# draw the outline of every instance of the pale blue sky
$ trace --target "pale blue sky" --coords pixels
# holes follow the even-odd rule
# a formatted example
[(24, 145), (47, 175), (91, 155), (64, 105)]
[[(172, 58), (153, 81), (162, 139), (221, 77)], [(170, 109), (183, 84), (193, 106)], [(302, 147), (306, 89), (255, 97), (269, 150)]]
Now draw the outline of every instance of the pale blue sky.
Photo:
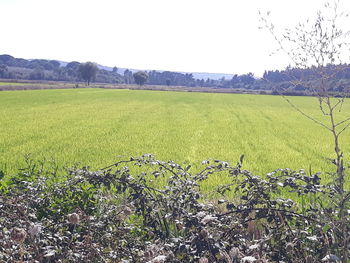
[[(288, 61), (283, 55), (271, 57), (269, 55), (276, 45), (268, 33), (258, 29), (259, 23), (258, 10), (266, 11), (270, 9), (272, 21), (279, 27), (293, 26), (299, 21), (314, 15), (324, 2), (320, 0), (193, 0), (45, 0), (0, 0), (0, 17), (1, 31), (0, 54), (9, 54), (17, 57), (54, 59), (66, 61), (93, 61), (104, 65), (130, 68), (168, 70), (195, 72), (230, 73), (239, 74), (250, 72), (261, 75), (265, 69), (283, 68), (288, 65)], [(342, 0), (343, 11), (350, 11), (350, 1)]]

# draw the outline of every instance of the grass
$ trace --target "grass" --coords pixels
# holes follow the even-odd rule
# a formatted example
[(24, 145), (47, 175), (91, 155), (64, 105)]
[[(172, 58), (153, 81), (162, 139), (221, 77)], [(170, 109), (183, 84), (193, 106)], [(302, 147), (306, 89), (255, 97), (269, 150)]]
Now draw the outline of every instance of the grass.
[(28, 85), (28, 83), (11, 82), (0, 82), (0, 86), (10, 86), (8, 85), (13, 86), (17, 86)]
[[(241, 154), (245, 154), (245, 168), (257, 173), (266, 173), (278, 168), (307, 169), (311, 167), (313, 171), (326, 171), (332, 168), (324, 159), (333, 156), (331, 136), (325, 129), (321, 128), (295, 111), (279, 96), (195, 93), (130, 90), (84, 89), (5, 91), (0, 93), (0, 169), (12, 174), (19, 166), (24, 165), (24, 155), (30, 153), (36, 158), (53, 158), (61, 165), (71, 165), (76, 162), (96, 168), (100, 168), (115, 162), (117, 154), (126, 158), (152, 152), (158, 159), (199, 164), (203, 159), (214, 158), (236, 163)], [(318, 110), (317, 99), (308, 97), (296, 97), (291, 99), (302, 109), (320, 119), (323, 118)], [(345, 132), (343, 137), (346, 142), (350, 133)], [(350, 107), (344, 104), (343, 111), (348, 112)], [(349, 152), (349, 144), (343, 151)], [(221, 181), (217, 176), (213, 181)]]

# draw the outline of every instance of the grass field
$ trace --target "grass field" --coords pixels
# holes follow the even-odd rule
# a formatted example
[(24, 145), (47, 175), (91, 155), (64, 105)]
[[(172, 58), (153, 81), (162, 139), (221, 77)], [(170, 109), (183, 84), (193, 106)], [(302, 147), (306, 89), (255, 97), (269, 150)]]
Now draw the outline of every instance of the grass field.
[(14, 85), (12, 86), (22, 86), (27, 84), (25, 83), (11, 82), (0, 82), (0, 86), (6, 86), (10, 85), (10, 86)]
[[(199, 165), (203, 159), (214, 158), (236, 163), (241, 154), (245, 154), (245, 168), (257, 173), (265, 173), (278, 168), (307, 169), (311, 166), (313, 171), (331, 169), (323, 158), (332, 156), (332, 148), (331, 137), (326, 131), (296, 112), (280, 96), (247, 95), (149, 91), (92, 89), (68, 89), (60, 90), (0, 91), (0, 169), (11, 174), (24, 163), (24, 155), (30, 153), (36, 158), (53, 158), (60, 164), (70, 165), (76, 162), (96, 168), (100, 168), (112, 163), (117, 155), (122, 155), (126, 158), (152, 152), (158, 159), (165, 160), (171, 159), (180, 163), (188, 162)], [(300, 108), (321, 119), (316, 99), (308, 97), (296, 97), (292, 99)], [(344, 141), (348, 143), (349, 133), (344, 133)], [(349, 112), (350, 106), (344, 105), (343, 112)], [(350, 148), (348, 144), (344, 150), (348, 152)]]

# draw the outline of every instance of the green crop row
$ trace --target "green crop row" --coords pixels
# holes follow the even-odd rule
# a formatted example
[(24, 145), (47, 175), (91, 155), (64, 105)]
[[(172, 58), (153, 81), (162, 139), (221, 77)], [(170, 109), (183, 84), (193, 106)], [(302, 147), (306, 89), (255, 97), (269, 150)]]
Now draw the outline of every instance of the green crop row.
[[(333, 167), (324, 159), (333, 156), (331, 136), (327, 131), (301, 115), (293, 109), (280, 96), (198, 93), (126, 90), (82, 89), (55, 90), (5, 91), (0, 93), (0, 170), (13, 174), (24, 162), (23, 156), (29, 153), (36, 159), (49, 158), (55, 159), (59, 165), (72, 165), (77, 162), (98, 169), (114, 162), (118, 156), (128, 157), (151, 153), (160, 159), (195, 164), (209, 158), (215, 158), (235, 163), (241, 155), (245, 155), (244, 167), (255, 173), (266, 173), (278, 168), (305, 169), (314, 171), (330, 171)], [(295, 97), (290, 99), (304, 111), (321, 120), (324, 118), (318, 108), (317, 99), (309, 97)], [(345, 103), (343, 110), (345, 114), (350, 108)], [(217, 176), (209, 182), (216, 182), (221, 179)], [(346, 133), (342, 137), (345, 141), (350, 133)], [(345, 153), (350, 150), (346, 144)]]

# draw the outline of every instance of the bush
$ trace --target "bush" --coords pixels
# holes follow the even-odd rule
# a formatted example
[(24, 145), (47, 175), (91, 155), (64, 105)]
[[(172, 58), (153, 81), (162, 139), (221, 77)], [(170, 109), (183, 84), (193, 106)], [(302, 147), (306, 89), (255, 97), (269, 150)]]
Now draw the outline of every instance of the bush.
[[(339, 257), (343, 238), (349, 235), (349, 226), (345, 232), (339, 232), (338, 209), (329, 205), (329, 198), (336, 198), (336, 192), (331, 186), (321, 185), (320, 174), (307, 175), (303, 170), (297, 172), (286, 169), (279, 169), (263, 178), (254, 175), (242, 168), (242, 160), (235, 166), (219, 161), (205, 161), (203, 170), (192, 174), (190, 165), (185, 168), (171, 161), (165, 162), (157, 160), (151, 155), (122, 161), (98, 171), (91, 171), (87, 168), (67, 170), (67, 175), (59, 174), (57, 167), (47, 167), (42, 163), (32, 162), (4, 187), (0, 199), (0, 260), (43, 262), (228, 262), (319, 262), (323, 259)], [(201, 191), (201, 183), (215, 173), (230, 177), (232, 182), (227, 185), (220, 185), (210, 197)], [(168, 183), (158, 188), (153, 182), (161, 178)], [(290, 198), (280, 197), (287, 192)], [(68, 180), (57, 180), (64, 177)]]

